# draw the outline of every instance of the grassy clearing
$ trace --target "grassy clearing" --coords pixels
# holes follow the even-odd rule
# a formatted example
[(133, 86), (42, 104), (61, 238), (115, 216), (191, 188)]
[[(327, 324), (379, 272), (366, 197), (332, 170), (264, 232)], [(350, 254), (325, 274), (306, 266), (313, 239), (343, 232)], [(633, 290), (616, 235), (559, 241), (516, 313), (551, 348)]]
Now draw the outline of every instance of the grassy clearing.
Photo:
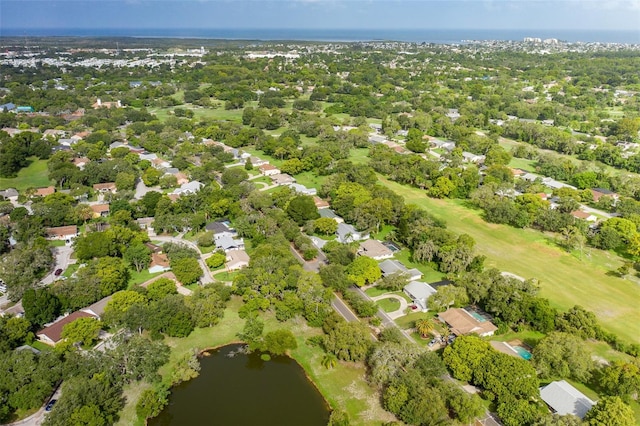
[(640, 312), (637, 308), (640, 304), (640, 286), (631, 280), (623, 280), (609, 273), (621, 266), (622, 260), (614, 254), (593, 249), (589, 250), (582, 259), (561, 250), (553, 242), (553, 238), (532, 229), (518, 229), (506, 226), (486, 223), (477, 211), (465, 206), (463, 201), (430, 199), (419, 189), (404, 186), (380, 177), (380, 182), (404, 197), (408, 201), (424, 208), (436, 217), (446, 221), (448, 228), (457, 233), (467, 233), (475, 239), (478, 253), (487, 256), (486, 266), (514, 273), (526, 278), (537, 278), (540, 282), (542, 296), (549, 298), (553, 306), (565, 310), (577, 304), (594, 312), (604, 328), (631, 342), (640, 342)]
[(63, 273), (62, 276), (66, 278), (70, 278), (78, 269), (80, 265), (78, 263), (74, 263), (69, 265), (68, 266)]
[(156, 273), (150, 273), (148, 269), (145, 269), (140, 272), (134, 271), (136, 270), (131, 270), (131, 275), (130, 280), (128, 285), (130, 289), (135, 286), (143, 283), (157, 276), (162, 274), (162, 272)]
[(415, 268), (424, 274), (421, 281), (430, 282), (437, 282), (443, 280), (444, 274), (435, 270), (428, 265), (415, 263), (410, 259), (411, 255), (408, 249), (404, 248), (394, 254), (394, 258), (402, 262), (408, 269)]
[(295, 176), (296, 181), (301, 184), (309, 188), (315, 188), (319, 190), (326, 179), (326, 176), (319, 176), (315, 175), (312, 171), (308, 171), (299, 174)]
[(30, 162), (28, 166), (20, 170), (15, 178), (0, 178), (0, 189), (14, 188), (19, 191), (23, 191), (28, 188), (48, 187), (54, 183), (48, 179), (47, 160), (39, 160), (34, 157), (29, 158)]
[(393, 312), (399, 309), (400, 307), (400, 302), (397, 300), (393, 298), (386, 298), (375, 302), (376, 304), (386, 312)]
[(513, 157), (508, 166), (514, 168), (516, 168), (521, 169), (530, 172), (535, 172), (535, 165), (536, 161), (535, 160), (531, 160)]

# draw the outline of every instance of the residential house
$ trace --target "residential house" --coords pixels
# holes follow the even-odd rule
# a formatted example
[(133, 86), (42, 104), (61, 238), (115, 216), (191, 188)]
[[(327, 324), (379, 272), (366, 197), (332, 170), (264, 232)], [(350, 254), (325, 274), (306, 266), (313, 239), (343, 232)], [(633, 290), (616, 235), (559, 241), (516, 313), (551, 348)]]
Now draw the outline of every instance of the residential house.
[(226, 260), (227, 260), (226, 266), (228, 270), (236, 270), (240, 269), (249, 265), (250, 259), (248, 255), (244, 250), (240, 249), (235, 249), (227, 251), (227, 256)]
[(210, 222), (205, 225), (205, 230), (213, 232), (214, 236), (227, 235), (232, 236), (236, 234), (225, 222), (215, 221), (214, 222)]
[(1, 105), (0, 106), (0, 112), (4, 111), (8, 112), (13, 110), (16, 109), (16, 105), (12, 103), (6, 103)]
[(344, 222), (344, 219), (336, 214), (332, 209), (326, 208), (322, 208), (324, 209), (319, 209), (319, 211), (318, 212), (321, 218), (328, 218), (333, 219), (339, 224)]
[(564, 380), (552, 382), (546, 386), (540, 388), (540, 395), (542, 400), (548, 405), (552, 412), (561, 415), (573, 415), (583, 419), (586, 414), (596, 403), (590, 399), (574, 387)]
[(159, 170), (164, 169), (170, 168), (172, 166), (171, 165), (168, 161), (161, 158), (156, 158), (151, 160), (150, 160), (152, 164), (153, 167)]
[(358, 231), (351, 225), (343, 222), (338, 224), (337, 232), (336, 233), (338, 242), (343, 243), (348, 243), (356, 241), (364, 240), (369, 238), (369, 233), (362, 231)]
[(15, 188), (8, 188), (8, 189), (0, 191), (0, 199), (11, 200), (17, 200), (19, 193)]
[(183, 173), (182, 172), (178, 172), (172, 175), (175, 176), (177, 180), (177, 184), (182, 186), (183, 185), (188, 183), (189, 181), (188, 177)]
[(434, 138), (430, 140), (432, 147), (438, 149), (443, 149), (447, 151), (451, 151), (456, 148), (454, 147), (456, 146), (455, 142), (451, 141), (444, 141)]
[(169, 260), (166, 254), (160, 253), (152, 253), (151, 257), (151, 261), (148, 269), (149, 273), (157, 273), (169, 271), (171, 269)]
[(301, 184), (296, 183), (292, 183), (288, 185), (288, 186), (299, 194), (312, 196), (317, 194), (317, 192), (316, 188), (308, 188), (305, 186)]
[(173, 191), (173, 194), (178, 195), (184, 195), (193, 194), (197, 192), (205, 185), (198, 181), (192, 181), (182, 185), (178, 188)]
[(73, 159), (73, 164), (81, 170), (84, 170), (84, 167), (91, 161), (89, 158), (85, 157), (78, 157)]
[(114, 108), (121, 108), (122, 106), (121, 101), (119, 100), (111, 102), (104, 102), (99, 98), (97, 98), (97, 100), (92, 106), (94, 109), (105, 108), (109, 109)]
[(68, 226), (45, 228), (46, 238), (49, 240), (64, 240), (68, 243), (78, 235), (78, 229), (76, 225), (72, 225)]
[(464, 162), (471, 163), (480, 164), (484, 162), (485, 160), (485, 156), (483, 155), (478, 155), (468, 152), (463, 152), (462, 154), (463, 160)]
[(616, 193), (610, 190), (602, 188), (594, 188), (590, 189), (591, 194), (592, 192), (594, 202), (598, 202), (601, 197), (603, 196), (607, 196), (611, 198), (615, 201), (619, 200), (619, 195)]
[(418, 280), (422, 277), (423, 273), (414, 268), (409, 270), (404, 264), (397, 260), (391, 259), (387, 259), (379, 264), (382, 274), (385, 277), (396, 273), (400, 273), (406, 275), (409, 281), (414, 281)]
[(104, 314), (106, 305), (108, 304), (112, 297), (113, 296), (108, 296), (104, 298), (85, 308), (81, 309), (82, 312), (85, 312), (99, 319), (101, 319)]
[(386, 142), (387, 140), (386, 136), (373, 133), (369, 134), (368, 139), (369, 143), (376, 144), (382, 144)]
[(110, 214), (110, 209), (109, 204), (94, 204), (89, 207), (93, 210), (93, 214), (94, 218), (102, 217), (106, 217)]
[(326, 209), (330, 207), (330, 204), (326, 201), (317, 196), (314, 196), (313, 199), (314, 199), (314, 203), (317, 209)]
[(217, 249), (222, 250), (227, 254), (230, 250), (239, 249), (244, 250), (245, 246), (242, 238), (237, 239), (230, 235), (226, 234), (221, 234), (214, 237), (214, 242)]
[(369, 239), (361, 243), (358, 251), (358, 255), (365, 256), (372, 258), (376, 260), (380, 260), (387, 259), (393, 257), (393, 252), (381, 242), (373, 239)]
[(571, 215), (575, 218), (584, 220), (588, 222), (595, 222), (598, 220), (597, 216), (581, 210), (576, 210), (571, 212)]
[(146, 160), (151, 162), (152, 161), (158, 158), (156, 154), (154, 153), (144, 152), (138, 154), (140, 161), (142, 161)]
[(115, 182), (109, 182), (105, 183), (93, 184), (93, 189), (101, 193), (115, 193), (118, 191), (117, 190)]
[(69, 138), (61, 138), (57, 140), (58, 144), (59, 145), (65, 147), (71, 147), (75, 142), (76, 144), (76, 140)]
[[(247, 157), (250, 159), (252, 166), (257, 167), (269, 164), (268, 161), (255, 156), (249, 156), (251, 157)], [(246, 159), (245, 157), (245, 161), (246, 163)]]
[(48, 186), (50, 187), (37, 188), (35, 194), (34, 192), (34, 196), (46, 197), (48, 195), (55, 193), (55, 187), (53, 186)]
[(150, 242), (144, 243), (144, 245), (153, 253), (162, 253), (162, 247), (157, 245)]
[(560, 182), (548, 177), (546, 177), (542, 179), (542, 183), (546, 186), (552, 189), (568, 188), (576, 190), (577, 188), (571, 185)]
[(423, 282), (416, 281), (412, 281), (403, 288), (404, 293), (408, 295), (412, 300), (415, 305), (422, 311), (425, 312), (428, 310), (427, 305), (427, 301), (429, 297), (436, 293), (436, 289), (435, 289), (428, 284)]
[(258, 167), (258, 168), (260, 172), (263, 176), (271, 176), (276, 175), (282, 173), (279, 169), (274, 166), (270, 164), (263, 164)]
[(491, 321), (485, 319), (481, 320), (474, 316), (466, 310), (461, 308), (451, 308), (446, 311), (438, 314), (439, 319), (450, 327), (452, 333), (457, 336), (475, 333), (482, 337), (493, 335), (497, 328)]
[(80, 318), (96, 318), (96, 316), (83, 311), (76, 311), (55, 322), (39, 331), (36, 334), (39, 340), (44, 343), (49, 345), (54, 346), (62, 340), (62, 333), (64, 326)]
[(287, 174), (281, 173), (279, 174), (275, 174), (270, 176), (273, 183), (273, 184), (281, 186), (284, 185), (288, 185), (296, 182), (295, 178)]
[(54, 129), (48, 129), (43, 132), (43, 136), (45, 137), (49, 136), (54, 137), (61, 137), (66, 135), (68, 133), (64, 130)]
[(136, 219), (136, 222), (140, 228), (144, 230), (147, 229), (153, 229), (153, 225), (155, 218), (153, 217), (142, 217), (144, 218), (140, 218)]

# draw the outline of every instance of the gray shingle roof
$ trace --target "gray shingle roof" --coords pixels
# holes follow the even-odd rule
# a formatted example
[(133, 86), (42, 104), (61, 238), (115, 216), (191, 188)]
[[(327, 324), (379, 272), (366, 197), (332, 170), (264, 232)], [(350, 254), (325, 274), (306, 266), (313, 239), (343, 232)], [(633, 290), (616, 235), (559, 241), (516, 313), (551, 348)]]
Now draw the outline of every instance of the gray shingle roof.
[(561, 415), (571, 414), (583, 418), (595, 403), (567, 382), (564, 380), (553, 382), (546, 386), (540, 389), (541, 398), (557, 413)]

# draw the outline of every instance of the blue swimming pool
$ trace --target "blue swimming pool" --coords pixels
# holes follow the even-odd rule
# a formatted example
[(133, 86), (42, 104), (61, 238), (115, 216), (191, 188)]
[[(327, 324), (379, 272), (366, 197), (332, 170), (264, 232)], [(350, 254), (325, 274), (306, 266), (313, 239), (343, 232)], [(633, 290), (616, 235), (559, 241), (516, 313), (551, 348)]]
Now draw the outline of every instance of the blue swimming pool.
[(481, 322), (485, 322), (487, 319), (485, 317), (478, 313), (474, 311), (468, 311), (468, 313), (478, 321)]
[(513, 348), (522, 358), (526, 360), (530, 360), (532, 356), (532, 355), (528, 350), (523, 347), (519, 346), (513, 346)]

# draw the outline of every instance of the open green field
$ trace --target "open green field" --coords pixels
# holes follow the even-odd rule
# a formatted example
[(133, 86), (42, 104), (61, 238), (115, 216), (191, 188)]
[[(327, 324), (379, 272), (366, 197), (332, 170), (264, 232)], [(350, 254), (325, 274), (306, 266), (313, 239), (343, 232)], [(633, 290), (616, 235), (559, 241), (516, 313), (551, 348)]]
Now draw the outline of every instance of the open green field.
[(555, 246), (551, 237), (531, 229), (518, 229), (503, 225), (486, 223), (477, 211), (467, 207), (459, 200), (438, 200), (429, 198), (419, 189), (407, 187), (380, 177), (380, 182), (404, 197), (409, 202), (423, 207), (434, 216), (445, 221), (449, 229), (458, 233), (467, 233), (475, 239), (478, 253), (487, 256), (486, 266), (510, 272), (526, 278), (537, 278), (540, 282), (542, 296), (549, 298), (553, 306), (565, 310), (575, 305), (580, 305), (594, 312), (604, 327), (630, 342), (640, 343), (640, 285), (634, 280), (624, 280), (612, 274), (622, 263), (619, 257), (611, 253), (588, 248), (581, 260), (578, 255), (567, 253)]
[(39, 160), (33, 157), (29, 159), (30, 163), (28, 166), (20, 170), (15, 178), (0, 178), (0, 189), (14, 188), (19, 191), (23, 191), (28, 188), (33, 188), (46, 187), (52, 185), (52, 183), (48, 178), (47, 160)]

